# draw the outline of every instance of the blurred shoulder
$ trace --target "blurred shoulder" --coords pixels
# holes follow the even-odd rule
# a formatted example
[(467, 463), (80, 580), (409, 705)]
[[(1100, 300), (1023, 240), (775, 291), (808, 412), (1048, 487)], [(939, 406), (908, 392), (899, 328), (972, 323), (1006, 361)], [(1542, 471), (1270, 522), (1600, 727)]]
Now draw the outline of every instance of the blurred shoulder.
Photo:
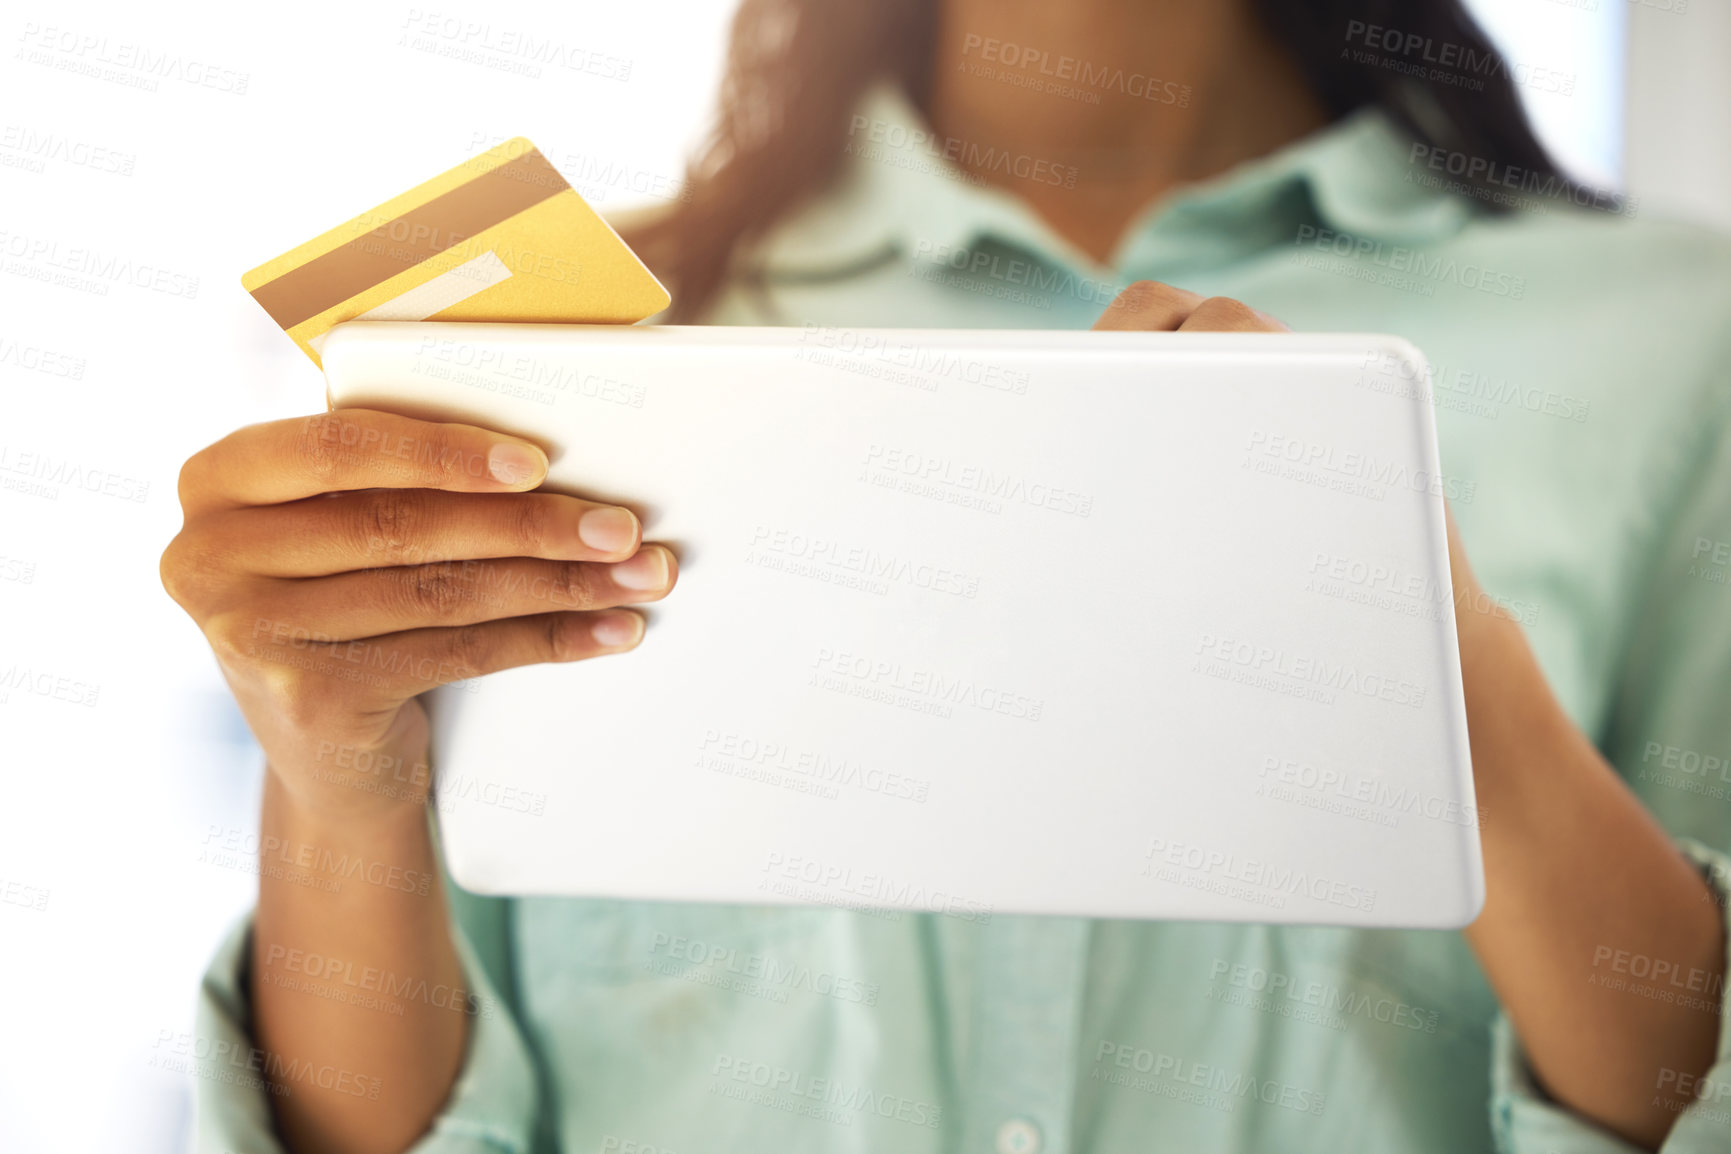
[(1511, 260), (1545, 264), (1555, 275), (1587, 290), (1660, 300), (1688, 293), (1731, 306), (1731, 234), (1657, 213), (1641, 213), (1637, 203), (1620, 212), (1562, 207), (1476, 215), (1462, 233), (1463, 241), (1493, 245), (1509, 254)]

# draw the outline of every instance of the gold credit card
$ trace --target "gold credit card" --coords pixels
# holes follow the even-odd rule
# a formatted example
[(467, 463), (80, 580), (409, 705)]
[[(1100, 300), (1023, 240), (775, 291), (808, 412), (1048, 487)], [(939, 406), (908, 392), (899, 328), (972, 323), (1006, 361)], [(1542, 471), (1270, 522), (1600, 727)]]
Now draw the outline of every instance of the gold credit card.
[(317, 365), (324, 336), (337, 323), (352, 320), (429, 320), (483, 322), (635, 323), (667, 307), (670, 295), (614, 231), (593, 211), (528, 140), (519, 136), (244, 274), (241, 284)]

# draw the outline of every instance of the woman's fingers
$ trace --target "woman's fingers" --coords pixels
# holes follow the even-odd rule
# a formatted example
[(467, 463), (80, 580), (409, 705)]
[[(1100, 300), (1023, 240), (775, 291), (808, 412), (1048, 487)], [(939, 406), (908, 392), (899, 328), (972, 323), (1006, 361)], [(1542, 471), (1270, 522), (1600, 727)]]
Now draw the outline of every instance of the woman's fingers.
[(211, 639), (224, 661), (282, 671), (274, 680), (274, 696), (283, 712), (296, 718), (342, 714), (359, 687), (373, 700), (400, 703), (438, 686), (525, 665), (573, 661), (631, 649), (643, 639), (644, 619), (630, 610), (613, 609), (591, 612), (554, 612), (455, 627), (422, 628), (336, 643), (290, 634), (213, 631)]
[(663, 546), (641, 547), (641, 524), (629, 510), (555, 494), (527, 492), (544, 481), (548, 458), (531, 442), (469, 425), (426, 422), (358, 408), (245, 428), (194, 456), (180, 474), (185, 523), (162, 556), (163, 586), (202, 628), (276, 776), (300, 797), (338, 812), (370, 812), (399, 798), (359, 800), (353, 791), (331, 785), (319, 762), (333, 742), (350, 742), (419, 761), (425, 758), (425, 714), (411, 699), (436, 686), (528, 664), (576, 660), (634, 648), (643, 637), (644, 619), (621, 605), (659, 599), (678, 577), (675, 559)]
[(614, 561), (630, 556), (641, 542), (641, 525), (630, 511), (556, 493), (480, 494), (407, 489), (379, 489), (341, 493), (274, 506), (214, 512), (188, 531), (192, 549), (208, 541), (244, 572), (277, 577), (311, 577), (369, 568), (508, 557), (531, 557), (557, 561)]
[(669, 549), (651, 543), (627, 560), (611, 564), (552, 561), (522, 558), (461, 561), (350, 572), (317, 579), (268, 580), (265, 588), (248, 591), (246, 608), (228, 611), (236, 620), (213, 624), (225, 630), (322, 641), (345, 641), (414, 629), (472, 625), (499, 619), (562, 612), (595, 610), (658, 600), (666, 595), (677, 579), (677, 563)]
[(1137, 281), (1126, 287), (1111, 303), (1093, 327), (1097, 331), (1183, 331), (1187, 332), (1290, 331), (1279, 321), (1232, 298), (1218, 297), (1204, 298), (1198, 294), (1155, 281)]
[(1093, 327), (1096, 331), (1175, 331), (1204, 299), (1200, 295), (1158, 282), (1144, 280), (1132, 283), (1117, 295)]
[(1244, 332), (1275, 332), (1290, 331), (1283, 323), (1237, 300), (1223, 297), (1213, 297), (1202, 301), (1179, 327), (1179, 331)]
[(439, 489), (472, 492), (520, 491), (536, 487), (546, 475), (547, 459), (543, 450), (526, 440), (464, 424), (430, 422), (364, 409), (340, 409), (312, 416), (264, 423), (243, 428), (194, 455), (181, 470), (180, 499), (188, 517), (216, 507), (277, 504), (332, 491), (381, 487)]

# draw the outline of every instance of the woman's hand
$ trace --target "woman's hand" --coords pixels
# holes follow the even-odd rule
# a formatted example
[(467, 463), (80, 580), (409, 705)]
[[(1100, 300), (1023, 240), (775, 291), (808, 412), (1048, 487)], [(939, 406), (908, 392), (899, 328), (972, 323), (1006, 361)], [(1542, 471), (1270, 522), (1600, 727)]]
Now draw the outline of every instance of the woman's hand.
[[(162, 558), (163, 584), (203, 629), (247, 720), (270, 758), (259, 834), (307, 868), (260, 870), (250, 974), (256, 1044), (292, 1069), (308, 1063), (366, 1072), (392, 1086), (381, 1103), (336, 1090), (279, 1082), (272, 1109), (289, 1150), (404, 1150), (425, 1132), (454, 1085), (466, 1044), (469, 1015), (418, 1002), (382, 1022), (371, 1009), (309, 994), (272, 969), (272, 960), (297, 950), (466, 992), (423, 807), (429, 785), (426, 716), (416, 696), (438, 685), (529, 663), (575, 660), (633, 648), (643, 636), (643, 619), (620, 606), (662, 598), (677, 577), (673, 555), (661, 545), (640, 545), (641, 526), (629, 510), (533, 491), (546, 475), (547, 457), (530, 442), (467, 425), (434, 423), (352, 408), (245, 428), (192, 457), (180, 475), (185, 524)], [(365, 860), (433, 883), (413, 893), (350, 881), (331, 864)]]
[(161, 559), (163, 586), (202, 628), (280, 786), (309, 812), (357, 816), (425, 801), (427, 721), (416, 695), (439, 685), (521, 665), (582, 659), (633, 648), (643, 636), (643, 618), (618, 606), (660, 599), (677, 578), (673, 554), (661, 545), (640, 545), (640, 524), (630, 511), (566, 496), (529, 492), (545, 478), (547, 457), (529, 442), (469, 425), (431, 423), (369, 410), (349, 409), (244, 428), (191, 457), (181, 472), (179, 492), (186, 522)]

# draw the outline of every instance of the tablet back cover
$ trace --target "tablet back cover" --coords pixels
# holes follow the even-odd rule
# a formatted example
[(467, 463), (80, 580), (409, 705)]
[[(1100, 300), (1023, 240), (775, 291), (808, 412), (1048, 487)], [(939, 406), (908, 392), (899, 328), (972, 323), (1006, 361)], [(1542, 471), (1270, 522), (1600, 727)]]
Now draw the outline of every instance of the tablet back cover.
[(636, 652), (589, 662), (514, 670), (436, 692), (432, 702), (439, 815), (452, 876), (474, 891), (928, 910), (976, 920), (1007, 912), (1453, 928), (1477, 915), (1482, 880), (1445, 542), (1444, 495), (1422, 356), (1396, 337), (416, 324), (341, 325), (323, 351), (332, 402), (486, 425), (536, 439), (551, 452), (549, 488), (629, 505), (680, 556), (681, 577)]

